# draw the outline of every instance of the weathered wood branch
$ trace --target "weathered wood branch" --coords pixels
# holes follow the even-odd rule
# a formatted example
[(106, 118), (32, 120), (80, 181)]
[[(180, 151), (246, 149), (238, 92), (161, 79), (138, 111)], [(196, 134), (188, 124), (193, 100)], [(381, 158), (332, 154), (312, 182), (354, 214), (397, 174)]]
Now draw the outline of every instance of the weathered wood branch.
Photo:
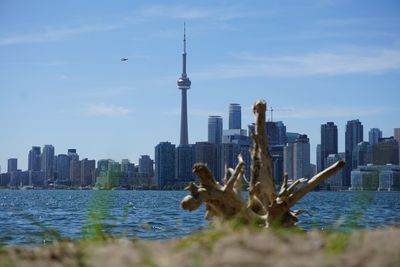
[(344, 161), (339, 161), (310, 179), (303, 178), (295, 181), (290, 185), (288, 184), (289, 178), (287, 174), (285, 174), (283, 183), (278, 194), (275, 191), (275, 184), (272, 169), (272, 160), (268, 148), (268, 142), (265, 124), (266, 121), (265, 114), (267, 107), (265, 101), (260, 100), (253, 105), (253, 111), (256, 121), (254, 129), (251, 134), (253, 140), (253, 144), (251, 154), (251, 175), (249, 185), (249, 192), (248, 203), (246, 204), (241, 194), (244, 177), (244, 162), (240, 154), (238, 163), (235, 169), (225, 167), (224, 185), (220, 185), (214, 178), (212, 173), (205, 164), (199, 163), (195, 164), (192, 171), (199, 177), (200, 185), (192, 183), (186, 188), (192, 194), (183, 198), (181, 204), (181, 208), (191, 211), (199, 207), (204, 202), (206, 206), (206, 212), (205, 216), (208, 220), (213, 217), (217, 217), (224, 220), (239, 217), (248, 222), (254, 221), (261, 222), (267, 227), (276, 224), (284, 226), (293, 226), (297, 221), (297, 216), (303, 211), (291, 211), (290, 209), (305, 195), (316, 188), (319, 184), (338, 171), (344, 166)]

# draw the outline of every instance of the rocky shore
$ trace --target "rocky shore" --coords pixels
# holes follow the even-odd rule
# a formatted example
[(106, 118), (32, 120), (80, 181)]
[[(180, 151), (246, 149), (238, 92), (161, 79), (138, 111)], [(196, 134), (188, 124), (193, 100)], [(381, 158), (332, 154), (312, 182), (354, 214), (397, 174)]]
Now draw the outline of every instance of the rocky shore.
[(282, 229), (278, 230), (252, 230), (245, 228), (234, 230), (229, 227), (220, 227), (195, 234), (179, 240), (157, 241), (130, 240), (122, 238), (99, 241), (87, 240), (71, 242), (66, 241), (44, 246), (34, 246), (0, 247), (0, 266), (8, 267), (17, 266), (35, 267), (58, 266), (76, 266), (117, 267), (148, 266), (152, 267), (161, 266), (272, 266), (374, 266), (400, 266), (400, 229), (393, 228), (345, 233), (313, 231), (307, 232), (295, 232)]

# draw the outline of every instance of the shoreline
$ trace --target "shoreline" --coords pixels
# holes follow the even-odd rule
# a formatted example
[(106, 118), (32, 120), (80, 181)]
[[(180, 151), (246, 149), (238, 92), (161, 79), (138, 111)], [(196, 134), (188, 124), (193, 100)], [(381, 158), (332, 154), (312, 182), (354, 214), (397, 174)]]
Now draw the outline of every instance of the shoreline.
[(400, 254), (398, 249), (400, 245), (400, 228), (392, 228), (373, 230), (355, 230), (349, 233), (313, 231), (305, 232), (294, 231), (290, 229), (255, 229), (241, 226), (238, 230), (228, 224), (214, 228), (205, 230), (180, 239), (156, 241), (147, 241), (139, 239), (130, 240), (125, 238), (100, 240), (94, 240), (64, 241), (50, 245), (32, 246), (20, 246), (0, 247), (0, 266), (27, 266), (31, 267), (40, 266), (110, 266), (114, 267), (131, 266), (264, 266), (394, 266), (400, 262)]

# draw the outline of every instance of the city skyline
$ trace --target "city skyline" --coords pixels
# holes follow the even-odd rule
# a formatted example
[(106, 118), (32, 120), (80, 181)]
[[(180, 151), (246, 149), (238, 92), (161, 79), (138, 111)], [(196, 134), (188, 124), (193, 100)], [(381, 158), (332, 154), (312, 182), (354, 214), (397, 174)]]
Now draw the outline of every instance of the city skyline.
[[(221, 2), (190, 5), (177, 2), (165, 5), (160, 2), (152, 2), (142, 5), (122, 3), (118, 5), (99, 4), (95, 6), (84, 3), (78, 8), (73, 4), (61, 3), (59, 7), (45, 0), (34, 4), (15, 1), (2, 3), (0, 46), (0, 63), (3, 75), (1, 79), (0, 120), (2, 124), (0, 135), (0, 164), (4, 173), (8, 158), (18, 158), (19, 168), (28, 169), (28, 152), (32, 146), (54, 145), (58, 155), (72, 146), (82, 153), (82, 158), (138, 159), (143, 154), (154, 156), (154, 146), (163, 140), (179, 145), (180, 113), (179, 94), (175, 82), (181, 68), (182, 34), (183, 21), (187, 22), (188, 46), (190, 50), (188, 61), (188, 72), (194, 83), (194, 89), (188, 97), (189, 140), (207, 141), (207, 118), (211, 115), (220, 115), (228, 129), (228, 104), (237, 103), (242, 105), (242, 128), (253, 122), (251, 106), (254, 101), (261, 98), (274, 108), (274, 121), (284, 121), (288, 132), (297, 132), (309, 136), (311, 146), (311, 161), (315, 163), (315, 148), (320, 142), (320, 125), (332, 121), (338, 126), (339, 152), (344, 152), (345, 129), (347, 121), (359, 119), (364, 127), (364, 141), (371, 128), (380, 128), (384, 137), (393, 136), (393, 129), (399, 127), (400, 63), (399, 30), (392, 26), (398, 24), (399, 3), (388, 1), (378, 5), (362, 1), (350, 3), (340, 1), (316, 2), (305, 1), (298, 5), (276, 5), (268, 1), (257, 2), (253, 5), (244, 5), (239, 2), (227, 5)], [(296, 20), (291, 15), (305, 14)], [(121, 62), (121, 57), (128, 57), (129, 61)]]

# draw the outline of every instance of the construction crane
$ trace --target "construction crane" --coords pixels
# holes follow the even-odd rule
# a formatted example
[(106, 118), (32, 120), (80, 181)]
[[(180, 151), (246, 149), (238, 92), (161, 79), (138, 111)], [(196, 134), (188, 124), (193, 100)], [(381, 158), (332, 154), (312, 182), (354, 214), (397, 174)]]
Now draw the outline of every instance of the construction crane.
[(273, 112), (276, 111), (293, 111), (290, 109), (274, 109), (271, 105), (271, 107), (266, 110), (270, 112), (271, 112), (271, 120), (273, 123)]

